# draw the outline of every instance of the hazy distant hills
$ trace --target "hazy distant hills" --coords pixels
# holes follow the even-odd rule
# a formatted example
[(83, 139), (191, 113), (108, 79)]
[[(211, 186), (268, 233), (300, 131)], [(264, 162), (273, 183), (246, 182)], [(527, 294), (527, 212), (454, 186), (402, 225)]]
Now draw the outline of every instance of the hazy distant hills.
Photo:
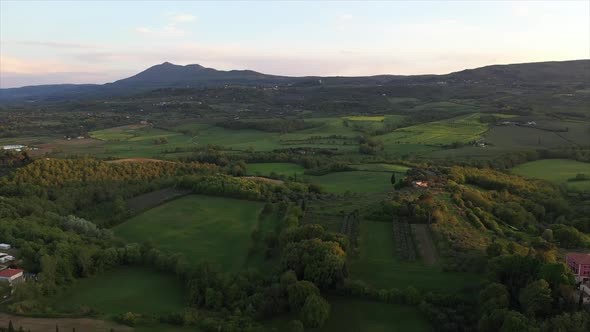
[(270, 75), (248, 70), (239, 70), (223, 71), (204, 67), (196, 64), (183, 66), (166, 62), (149, 68), (131, 77), (102, 85), (86, 84), (69, 84), (30, 86), (18, 88), (0, 89), (0, 101), (43, 100), (56, 100), (90, 98), (99, 98), (126, 95), (162, 88), (215, 87), (230, 85), (255, 86), (320, 86), (357, 85), (361, 86), (382, 85), (436, 85), (477, 84), (506, 86), (523, 85), (538, 85), (549, 86), (553, 85), (590, 84), (590, 60), (574, 60), (576, 61), (547, 62), (489, 66), (461, 71), (444, 75), (416, 75), (412, 76), (384, 75), (361, 77), (293, 77)]

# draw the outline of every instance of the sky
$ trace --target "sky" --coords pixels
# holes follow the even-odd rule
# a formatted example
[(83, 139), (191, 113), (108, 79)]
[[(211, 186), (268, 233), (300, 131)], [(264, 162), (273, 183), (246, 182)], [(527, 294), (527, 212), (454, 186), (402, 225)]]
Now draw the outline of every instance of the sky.
[(222, 70), (249, 69), (269, 74), (299, 76), (320, 75), (439, 74), (494, 64), (583, 59), (590, 59), (590, 0), (570, 1), (348, 1), (122, 1), (22, 1), (0, 0), (0, 88), (59, 83), (104, 83), (127, 77), (156, 64), (168, 61), (177, 64), (197, 64)]

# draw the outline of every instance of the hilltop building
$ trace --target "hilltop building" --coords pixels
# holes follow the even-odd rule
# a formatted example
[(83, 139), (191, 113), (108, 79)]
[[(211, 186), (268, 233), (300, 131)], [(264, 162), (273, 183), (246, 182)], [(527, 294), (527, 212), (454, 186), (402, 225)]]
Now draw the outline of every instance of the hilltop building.
[(9, 282), (11, 284), (20, 282), (24, 281), (24, 270), (20, 269), (13, 269), (10, 268), (0, 271), (0, 282), (5, 281), (5, 282)]
[(590, 280), (590, 254), (584, 253), (568, 253), (566, 256), (566, 264), (571, 268), (572, 272), (575, 276), (577, 282), (584, 282)]

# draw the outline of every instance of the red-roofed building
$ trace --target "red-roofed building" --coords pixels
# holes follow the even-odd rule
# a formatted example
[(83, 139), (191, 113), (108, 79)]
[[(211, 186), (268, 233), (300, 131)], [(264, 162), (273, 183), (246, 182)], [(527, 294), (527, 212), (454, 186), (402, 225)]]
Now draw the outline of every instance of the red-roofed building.
[(0, 281), (8, 281), (9, 283), (13, 283), (22, 281), (23, 279), (24, 274), (24, 270), (20, 269), (13, 269), (10, 268), (0, 271)]
[(578, 282), (583, 281), (581, 282), (587, 281), (590, 277), (590, 254), (582, 253), (567, 253), (566, 256), (566, 264), (570, 267)]

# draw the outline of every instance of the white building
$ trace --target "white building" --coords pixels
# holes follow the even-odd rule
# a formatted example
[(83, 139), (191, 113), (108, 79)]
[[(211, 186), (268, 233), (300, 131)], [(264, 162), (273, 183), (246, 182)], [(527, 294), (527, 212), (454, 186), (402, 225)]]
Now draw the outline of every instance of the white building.
[(6, 145), (1, 147), (3, 148), (1, 149), (6, 150), (21, 151), (27, 146), (23, 145)]
[(9, 244), (4, 243), (0, 243), (0, 250), (4, 250), (11, 249), (11, 245)]
[(14, 257), (5, 253), (0, 253), (0, 264), (3, 264), (12, 261), (16, 260), (15, 259)]

